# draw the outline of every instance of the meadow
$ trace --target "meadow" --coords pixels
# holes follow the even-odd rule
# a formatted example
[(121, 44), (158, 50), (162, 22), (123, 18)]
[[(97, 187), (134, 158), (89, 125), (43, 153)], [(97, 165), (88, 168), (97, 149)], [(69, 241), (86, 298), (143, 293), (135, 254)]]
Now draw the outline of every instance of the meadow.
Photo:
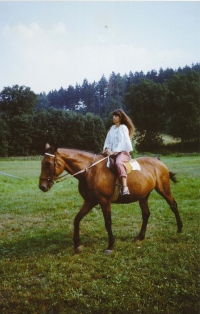
[(170, 170), (177, 173), (178, 184), (171, 183), (173, 195), (179, 206), (179, 210), (183, 223), (183, 232), (178, 234), (174, 216), (167, 204), (154, 190), (149, 199), (149, 204), (151, 213), (145, 240), (134, 243), (133, 239), (139, 232), (142, 219), (138, 203), (126, 205), (112, 205), (113, 232), (116, 240), (113, 254), (106, 256), (103, 252), (107, 244), (107, 236), (101, 210), (97, 205), (81, 222), (81, 239), (84, 249), (82, 254), (75, 255), (73, 249), (73, 220), (82, 203), (82, 199), (77, 190), (78, 181), (74, 178), (58, 183), (47, 193), (41, 192), (38, 187), (38, 180), (40, 172), (40, 158), (21, 159), (17, 158), (0, 160), (0, 171), (24, 178), (20, 179), (0, 174), (0, 313), (5, 314), (47, 314), (67, 314), (109, 314), (114, 313), (133, 314), (137, 313), (148, 314), (160, 313), (169, 314), (199, 314), (199, 229), (200, 206), (200, 156), (164, 156), (160, 159), (167, 165)]

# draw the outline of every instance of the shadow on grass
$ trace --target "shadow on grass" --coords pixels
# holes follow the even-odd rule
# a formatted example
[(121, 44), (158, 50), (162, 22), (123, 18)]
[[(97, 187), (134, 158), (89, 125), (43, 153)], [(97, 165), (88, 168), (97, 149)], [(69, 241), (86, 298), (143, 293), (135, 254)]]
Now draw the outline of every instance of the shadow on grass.
[(38, 234), (34, 236), (27, 236), (23, 239), (21, 239), (10, 242), (5, 243), (0, 245), (0, 253), (1, 259), (7, 257), (20, 257), (20, 258), (34, 256), (39, 256), (47, 254), (56, 254), (62, 251), (67, 249), (71, 254), (73, 251), (73, 246), (72, 235), (65, 232), (59, 231), (53, 231), (43, 234)]
[[(20, 258), (21, 259), (34, 256), (34, 257), (49, 254), (49, 255), (62, 254), (67, 254), (74, 255), (73, 242), (73, 233), (67, 233), (64, 231), (54, 231), (43, 234), (45, 233), (34, 235), (28, 235), (23, 238), (16, 240), (0, 244), (0, 261), (4, 258), (8, 258), (12, 256), (12, 258)], [(85, 246), (90, 248), (103, 245), (105, 250), (108, 243), (108, 238), (105, 230), (95, 235), (89, 232), (85, 232), (80, 235), (81, 239), (81, 244)], [(131, 232), (126, 234), (121, 234), (117, 233), (114, 235), (116, 241), (121, 242), (126, 242), (130, 244), (134, 244), (134, 236), (137, 236)]]

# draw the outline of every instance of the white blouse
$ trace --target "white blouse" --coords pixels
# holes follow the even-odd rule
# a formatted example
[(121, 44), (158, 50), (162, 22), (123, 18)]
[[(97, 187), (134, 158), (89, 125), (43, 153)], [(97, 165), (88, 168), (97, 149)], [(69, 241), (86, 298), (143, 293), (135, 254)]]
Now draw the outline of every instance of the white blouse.
[(108, 133), (105, 141), (103, 150), (106, 148), (110, 149), (111, 151), (118, 152), (126, 151), (129, 152), (133, 150), (132, 144), (129, 136), (129, 132), (127, 126), (123, 124), (122, 124), (118, 127), (117, 127), (114, 125), (111, 127)]

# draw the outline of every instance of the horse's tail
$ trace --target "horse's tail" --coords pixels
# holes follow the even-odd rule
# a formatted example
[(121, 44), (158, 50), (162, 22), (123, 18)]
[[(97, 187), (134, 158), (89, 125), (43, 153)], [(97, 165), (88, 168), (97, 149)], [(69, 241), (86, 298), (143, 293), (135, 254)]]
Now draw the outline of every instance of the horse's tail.
[(179, 182), (178, 181), (176, 177), (176, 173), (170, 172), (169, 170), (169, 176), (171, 180), (175, 183)]

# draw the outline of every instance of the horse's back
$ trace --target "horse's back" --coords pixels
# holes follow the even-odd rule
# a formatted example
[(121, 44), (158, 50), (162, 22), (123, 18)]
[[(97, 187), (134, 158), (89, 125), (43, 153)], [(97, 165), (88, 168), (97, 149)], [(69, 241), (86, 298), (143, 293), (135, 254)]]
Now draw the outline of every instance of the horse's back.
[(132, 170), (127, 179), (127, 183), (131, 194), (136, 194), (139, 200), (139, 198), (144, 197), (154, 189), (161, 185), (161, 181), (164, 180), (168, 180), (169, 182), (169, 172), (167, 168), (158, 158), (154, 157), (140, 157), (135, 160), (139, 163), (140, 167), (140, 170)]
[(157, 170), (157, 169), (161, 172), (167, 170), (167, 168), (158, 158), (154, 157), (139, 157), (135, 159), (139, 164), (140, 168), (140, 170), (132, 170), (130, 174), (133, 176), (138, 175), (136, 176), (143, 177), (143, 176), (149, 179), (153, 176), (154, 177)]
[(167, 166), (157, 157), (138, 157), (140, 158), (136, 158), (136, 160), (139, 164), (141, 168), (141, 173), (144, 172), (146, 176), (146, 171), (158, 171), (163, 174), (164, 173), (166, 172), (167, 173), (169, 172)]

